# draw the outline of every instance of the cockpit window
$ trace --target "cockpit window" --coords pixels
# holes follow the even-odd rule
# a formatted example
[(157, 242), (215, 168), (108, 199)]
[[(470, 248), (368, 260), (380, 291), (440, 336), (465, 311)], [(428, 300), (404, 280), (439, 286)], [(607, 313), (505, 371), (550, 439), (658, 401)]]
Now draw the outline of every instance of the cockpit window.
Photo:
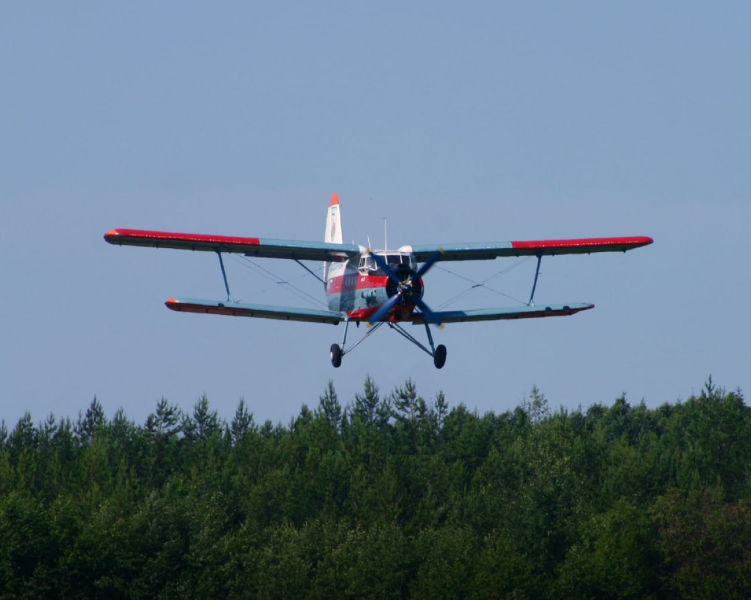
[(365, 270), (370, 271), (375, 271), (378, 269), (377, 265), (375, 261), (371, 255), (367, 255), (369, 256), (364, 257), (364, 262), (363, 266)]
[[(416, 270), (417, 264), (413, 256), (409, 254), (397, 253), (391, 253), (383, 255), (388, 265), (393, 269), (403, 266)], [(367, 255), (360, 258), (359, 270), (363, 273), (381, 275), (383, 274), (372, 255)]]

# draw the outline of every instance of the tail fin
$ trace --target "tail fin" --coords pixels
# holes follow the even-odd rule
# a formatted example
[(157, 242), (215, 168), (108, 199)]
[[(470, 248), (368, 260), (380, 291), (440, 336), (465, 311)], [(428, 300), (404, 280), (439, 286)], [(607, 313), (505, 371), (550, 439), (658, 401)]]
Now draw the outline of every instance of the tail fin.
[(337, 193), (333, 193), (330, 200), (327, 215), (325, 236), (324, 241), (328, 243), (342, 243), (341, 219), (340, 214), (340, 207)]
[[(342, 235), (340, 209), (338, 195), (334, 192), (331, 196), (328, 208), (325, 233), (324, 238), (324, 242), (329, 243), (342, 243)], [(328, 275), (330, 263), (324, 263), (324, 271), (323, 269), (324, 280), (328, 280)]]

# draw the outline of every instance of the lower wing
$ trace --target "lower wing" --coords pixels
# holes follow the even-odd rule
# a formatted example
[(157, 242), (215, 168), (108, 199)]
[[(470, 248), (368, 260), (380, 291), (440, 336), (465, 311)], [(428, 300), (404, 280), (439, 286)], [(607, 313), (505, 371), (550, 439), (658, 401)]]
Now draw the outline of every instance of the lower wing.
[[(462, 311), (444, 311), (434, 312), (433, 316), (441, 323), (450, 323), (509, 319), (542, 318), (564, 316), (569, 316), (582, 311), (594, 308), (594, 304), (588, 303), (574, 303), (570, 304), (555, 304), (504, 308), (482, 309), (477, 309)], [(423, 324), (425, 321), (420, 313), (415, 313), (412, 317), (413, 324)]]
[(191, 299), (171, 298), (164, 303), (169, 309), (180, 312), (186, 312), (225, 315), (308, 322), (326, 323), (336, 325), (345, 319), (339, 312), (322, 310), (251, 304), (234, 302)]

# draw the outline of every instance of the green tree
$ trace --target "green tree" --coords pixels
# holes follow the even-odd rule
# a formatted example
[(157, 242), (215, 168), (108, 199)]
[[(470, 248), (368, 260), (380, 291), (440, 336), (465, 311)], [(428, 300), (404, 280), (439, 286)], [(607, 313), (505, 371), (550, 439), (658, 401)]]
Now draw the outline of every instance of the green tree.
[(657, 557), (653, 545), (653, 534), (649, 517), (643, 510), (620, 499), (613, 507), (604, 513), (595, 515), (583, 524), (580, 539), (572, 545), (559, 569), (559, 580), (555, 586), (558, 597), (574, 597), (584, 599), (614, 599), (622, 600), (655, 598), (658, 589), (654, 569)]
[(656, 501), (653, 511), (654, 518), (659, 528), (656, 544), (661, 555), (663, 583), (672, 596), (689, 599), (703, 599), (716, 598), (739, 599), (751, 597), (751, 506), (746, 502), (725, 502), (723, 490), (716, 488), (709, 488), (702, 491), (685, 491), (673, 490)]

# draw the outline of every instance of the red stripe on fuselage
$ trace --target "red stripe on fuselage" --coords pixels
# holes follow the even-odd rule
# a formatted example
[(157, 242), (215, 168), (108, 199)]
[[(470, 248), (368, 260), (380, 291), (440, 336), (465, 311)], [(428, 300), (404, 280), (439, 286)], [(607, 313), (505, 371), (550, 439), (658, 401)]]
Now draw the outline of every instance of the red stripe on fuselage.
[(385, 288), (387, 284), (388, 280), (387, 276), (362, 275), (358, 273), (349, 273), (344, 275), (333, 277), (327, 284), (326, 291), (328, 295), (354, 291), (381, 288)]

